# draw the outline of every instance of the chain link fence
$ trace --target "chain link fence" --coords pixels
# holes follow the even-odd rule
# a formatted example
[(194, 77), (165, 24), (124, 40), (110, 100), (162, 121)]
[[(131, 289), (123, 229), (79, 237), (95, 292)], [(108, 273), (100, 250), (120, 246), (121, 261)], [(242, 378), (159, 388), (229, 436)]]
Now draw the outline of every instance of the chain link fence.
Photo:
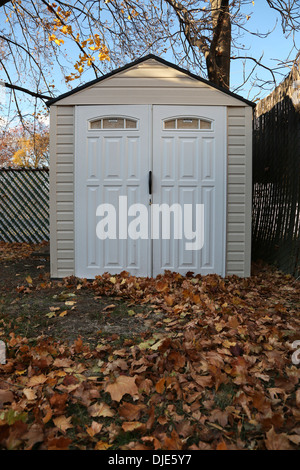
[(0, 171), (0, 241), (9, 242), (15, 242), (38, 243), (49, 240), (49, 169), (18, 169), (2, 168)]

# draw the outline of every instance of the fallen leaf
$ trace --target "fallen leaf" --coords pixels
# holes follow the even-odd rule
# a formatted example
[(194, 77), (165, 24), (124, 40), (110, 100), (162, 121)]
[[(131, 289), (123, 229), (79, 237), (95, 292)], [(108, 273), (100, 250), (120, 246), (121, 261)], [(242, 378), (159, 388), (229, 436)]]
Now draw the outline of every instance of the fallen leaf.
[(67, 315), (68, 313), (68, 311), (66, 310), (62, 312), (58, 315), (61, 317), (63, 317)]
[(50, 438), (47, 443), (47, 446), (48, 450), (67, 450), (72, 441), (68, 438), (63, 436), (56, 438)]
[(145, 430), (146, 426), (144, 423), (141, 423), (136, 421), (133, 421), (129, 422), (124, 422), (122, 425), (122, 429), (126, 432), (130, 432), (138, 430)]
[(123, 403), (119, 408), (118, 412), (119, 416), (123, 417), (124, 418), (134, 420), (138, 420), (140, 417), (141, 410), (143, 407), (143, 405), (136, 405), (129, 403)]
[(226, 443), (223, 441), (222, 441), (216, 446), (216, 450), (222, 451), (224, 450), (228, 450)]
[(157, 393), (162, 394), (164, 392), (165, 388), (165, 378), (161, 378), (155, 385), (155, 390), (156, 388)]
[(87, 433), (92, 437), (93, 437), (101, 432), (103, 425), (102, 423), (99, 423), (95, 421), (93, 421), (91, 425), (91, 426), (86, 428)]
[(106, 392), (110, 393), (112, 400), (119, 402), (125, 394), (129, 394), (129, 395), (133, 396), (138, 394), (138, 389), (135, 383), (135, 377), (130, 377), (122, 375), (120, 375), (116, 380), (114, 383), (111, 383), (106, 386)]
[(73, 428), (73, 426), (71, 423), (72, 416), (68, 417), (67, 417), (63, 415), (53, 419), (53, 421), (56, 427), (60, 429), (64, 434), (68, 429)]
[(47, 377), (43, 374), (39, 375), (36, 375), (31, 377), (27, 383), (27, 387), (33, 387), (38, 386), (43, 384), (47, 381)]
[(95, 404), (89, 407), (88, 410), (90, 416), (95, 417), (111, 417), (115, 415), (115, 412), (105, 403), (95, 403)]
[(287, 434), (281, 433), (283, 434), (276, 434), (273, 426), (266, 434), (265, 444), (268, 451), (269, 450), (291, 450), (292, 448), (289, 442), (289, 440)]
[(41, 425), (37, 423), (34, 423), (30, 428), (27, 433), (25, 433), (22, 437), (23, 440), (27, 441), (26, 444), (26, 450), (31, 450), (34, 445), (38, 443), (40, 443), (44, 441), (44, 433), (43, 429)]
[(23, 389), (23, 392), (25, 396), (29, 401), (31, 400), (35, 400), (36, 398), (36, 391), (30, 388), (27, 388)]
[(97, 450), (106, 450), (112, 446), (112, 445), (109, 444), (103, 441), (98, 441), (94, 449)]

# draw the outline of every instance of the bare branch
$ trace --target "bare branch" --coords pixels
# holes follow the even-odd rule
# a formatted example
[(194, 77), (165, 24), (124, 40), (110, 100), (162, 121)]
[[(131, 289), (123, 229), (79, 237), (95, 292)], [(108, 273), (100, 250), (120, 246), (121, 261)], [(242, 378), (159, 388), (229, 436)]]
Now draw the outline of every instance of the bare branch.
[(49, 96), (34, 92), (30, 90), (10, 83), (2, 82), (5, 87), (10, 89), (22, 92), (34, 97), (39, 98), (43, 100), (49, 100), (53, 98), (53, 96)]

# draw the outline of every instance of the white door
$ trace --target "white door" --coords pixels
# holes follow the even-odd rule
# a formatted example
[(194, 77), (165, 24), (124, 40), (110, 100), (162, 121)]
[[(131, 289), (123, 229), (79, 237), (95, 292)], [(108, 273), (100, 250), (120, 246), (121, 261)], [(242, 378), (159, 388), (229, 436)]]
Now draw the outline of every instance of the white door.
[[(75, 274), (79, 277), (93, 278), (97, 275), (107, 272), (114, 274), (125, 270), (136, 276), (155, 276), (168, 270), (185, 274), (189, 271), (204, 274), (215, 273), (225, 275), (226, 153), (226, 107), (176, 106), (78, 106), (76, 112), (75, 200)], [(132, 204), (139, 204), (146, 208), (148, 217), (142, 228), (147, 225), (148, 237), (131, 237), (128, 232), (134, 213), (127, 213)], [(115, 223), (109, 224), (110, 232), (105, 239), (104, 221), (115, 211)], [(149, 171), (152, 171), (152, 194), (149, 194)], [(163, 214), (163, 208), (167, 208), (167, 212)]]
[[(181, 273), (191, 272), (205, 274), (215, 273), (225, 275), (225, 214), (226, 142), (225, 138), (226, 120), (226, 107), (170, 106), (154, 106), (153, 117), (153, 208), (165, 203), (169, 207), (175, 204), (174, 211), (170, 211), (170, 238), (168, 233), (162, 234), (163, 219), (166, 223), (167, 214), (160, 218), (159, 237), (153, 240), (153, 276), (169, 270)], [(198, 225), (196, 227), (196, 207), (198, 203)], [(192, 223), (189, 223), (189, 210), (192, 211)], [(152, 222), (157, 221), (157, 217)]]
[[(149, 106), (77, 106), (76, 115), (75, 221), (75, 274), (79, 277), (93, 278), (97, 275), (107, 272), (115, 274), (125, 270), (136, 276), (151, 276), (150, 240), (129, 238), (125, 230), (127, 207), (139, 203), (149, 207), (148, 183), (149, 161)], [(113, 207), (115, 211), (115, 227), (113, 219), (103, 230), (110, 231), (105, 239), (98, 239), (97, 230), (98, 223), (109, 215), (113, 216)], [(127, 201), (123, 200), (126, 195)], [(102, 204), (111, 205), (107, 207)]]

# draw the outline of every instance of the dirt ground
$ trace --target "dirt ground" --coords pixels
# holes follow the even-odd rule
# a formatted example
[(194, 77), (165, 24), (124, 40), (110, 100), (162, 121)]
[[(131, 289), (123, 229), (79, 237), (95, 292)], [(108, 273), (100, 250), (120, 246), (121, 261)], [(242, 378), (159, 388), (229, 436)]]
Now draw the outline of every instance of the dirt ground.
[[(89, 289), (80, 289), (81, 286), (67, 286), (58, 281), (50, 281), (49, 270), (49, 257), (42, 253), (40, 255), (34, 254), (24, 259), (14, 259), (0, 260), (0, 319), (3, 319), (6, 325), (13, 325), (13, 329), (16, 334), (21, 334), (29, 338), (33, 338), (43, 335), (52, 337), (58, 340), (74, 341), (79, 335), (84, 340), (92, 343), (97, 341), (100, 336), (117, 335), (121, 338), (133, 338), (142, 336), (151, 330), (161, 317), (161, 313), (156, 313), (149, 307), (133, 305), (123, 299), (97, 296)], [(38, 285), (42, 287), (37, 290), (30, 290), (31, 285)], [(160, 331), (159, 326), (156, 331)]]

